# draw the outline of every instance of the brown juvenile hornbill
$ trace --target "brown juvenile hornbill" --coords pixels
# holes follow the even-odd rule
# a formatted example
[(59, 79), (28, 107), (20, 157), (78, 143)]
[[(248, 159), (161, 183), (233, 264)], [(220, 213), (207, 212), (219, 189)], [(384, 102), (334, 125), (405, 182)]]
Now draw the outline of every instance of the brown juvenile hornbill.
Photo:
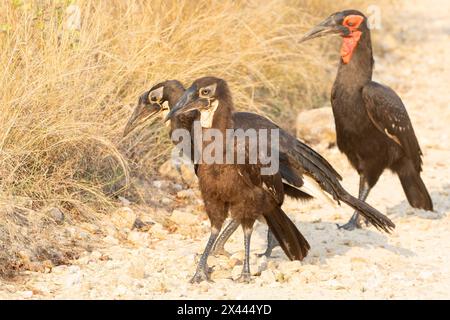
[[(185, 90), (184, 86), (178, 80), (168, 80), (155, 85), (148, 91), (144, 93), (139, 97), (139, 101), (125, 128), (123, 136), (127, 136), (132, 131), (141, 124), (157, 115), (161, 114), (164, 118), (182, 95), (184, 94)], [(174, 129), (181, 128), (190, 129), (195, 118), (195, 115), (186, 115), (183, 117), (178, 117), (170, 122), (170, 136)]]
[[(331, 103), (335, 119), (338, 148), (347, 156), (352, 166), (356, 169), (360, 176), (359, 193), (359, 199), (365, 201), (371, 189), (376, 183), (385, 169), (390, 169), (398, 175), (407, 198), (412, 207), (433, 211), (433, 204), (425, 185), (420, 176), (422, 168), (421, 150), (406, 109), (398, 95), (390, 88), (372, 81), (372, 75), (374, 63), (371, 40), (371, 36), (366, 17), (361, 12), (354, 10), (347, 10), (333, 14), (306, 34), (301, 42), (326, 35), (335, 34), (340, 35), (344, 41), (340, 52), (341, 57), (336, 79), (333, 86), (331, 96)], [(349, 222), (341, 227), (348, 230), (361, 227), (358, 211), (356, 211)]]
[[(207, 259), (219, 234), (223, 224), (229, 213), (234, 221), (242, 226), (244, 233), (245, 257), (241, 276), (238, 280), (246, 282), (250, 280), (249, 256), (250, 252), (250, 240), (255, 220), (261, 216), (265, 218), (271, 230), (290, 259), (300, 260), (305, 257), (310, 246), (281, 208), (284, 198), (282, 178), (279, 172), (272, 175), (261, 175), (261, 163), (249, 164), (247, 159), (244, 164), (223, 164), (215, 163), (209, 164), (200, 162), (197, 171), (201, 193), (204, 201), (206, 211), (211, 223), (211, 234), (194, 276), (190, 282), (198, 282), (209, 279), (207, 269)], [(202, 131), (213, 128), (219, 130), (224, 138), (222, 151), (226, 157), (227, 145), (231, 144), (233, 154), (237, 154), (240, 149), (232, 142), (228, 141), (226, 130), (235, 128), (232, 115), (234, 110), (231, 94), (225, 81), (217, 78), (207, 77), (196, 80), (171, 111), (167, 118), (199, 109), (202, 126)], [(198, 148), (204, 149), (208, 144), (202, 143)]]
[[(291, 197), (302, 200), (314, 197), (329, 200), (328, 194), (339, 203), (341, 201), (369, 216), (381, 215), (374, 209), (350, 195), (339, 182), (342, 178), (322, 156), (268, 119), (255, 113), (243, 112), (233, 112), (232, 116), (235, 128), (247, 129), (279, 129), (279, 155), (280, 173), (282, 177), (284, 193)], [(160, 114), (165, 114), (174, 107), (175, 103), (183, 94), (185, 90), (181, 83), (175, 80), (169, 80), (156, 85), (139, 97), (139, 103), (129, 121), (126, 127), (124, 135), (128, 134), (131, 130), (150, 117)], [(191, 131), (194, 120), (199, 119), (199, 111), (192, 111), (174, 116), (170, 122), (171, 132), (175, 129), (182, 128)], [(214, 246), (214, 253), (225, 253), (224, 246), (227, 240), (240, 224), (236, 221), (231, 221), (222, 233)], [(272, 250), (277, 244), (269, 228), (268, 237), (268, 245), (264, 255), (270, 256)], [(378, 223), (374, 222), (375, 226), (379, 227)], [(372, 217), (368, 220), (375, 221)], [(193, 151), (190, 156), (193, 157)]]
[[(261, 164), (214, 164), (199, 163), (198, 172), (199, 182), (207, 213), (211, 222), (211, 235), (198, 266), (194, 281), (207, 279), (206, 264), (207, 258), (216, 240), (223, 223), (229, 212), (234, 221), (243, 226), (245, 237), (245, 259), (242, 277), (246, 281), (249, 276), (249, 243), (254, 220), (262, 215), (286, 254), (291, 259), (302, 259), (309, 249), (309, 245), (281, 208), (284, 198), (282, 178), (279, 171), (272, 175), (264, 175), (260, 174)], [(208, 123), (201, 118), (213, 120), (203, 127), (219, 129), (222, 133), (226, 140), (225, 129), (240, 129), (235, 124), (231, 94), (225, 81), (214, 77), (206, 77), (195, 81), (180, 99), (177, 104), (170, 112), (166, 120), (196, 110), (200, 112), (201, 124)], [(322, 157), (315, 159), (315, 153), (296, 140), (291, 149), (299, 154), (292, 156), (294, 160), (290, 164), (300, 180), (297, 184), (301, 185), (306, 181), (319, 190), (324, 190), (333, 196), (336, 201), (341, 200), (364, 213), (370, 222), (378, 228), (388, 231), (394, 227), (393, 223), (386, 217), (365, 203), (353, 197), (345, 191), (339, 183), (337, 178), (322, 170), (324, 165)], [(224, 143), (230, 145), (235, 153), (237, 148), (232, 140)], [(279, 129), (276, 125), (272, 125), (274, 129)], [(221, 150), (227, 150), (226, 145)], [(288, 152), (289, 159), (292, 152)], [(205, 143), (199, 147), (204, 148)]]

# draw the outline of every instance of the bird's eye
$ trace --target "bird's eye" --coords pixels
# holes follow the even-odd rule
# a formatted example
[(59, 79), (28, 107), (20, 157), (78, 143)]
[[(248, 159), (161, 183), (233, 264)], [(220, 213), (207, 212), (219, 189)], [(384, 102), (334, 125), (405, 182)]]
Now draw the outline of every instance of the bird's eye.
[(155, 96), (151, 96), (150, 99), (151, 102), (157, 102), (158, 100), (159, 99)]
[(352, 27), (356, 24), (353, 22), (348, 22), (347, 25), (351, 27)]
[(204, 96), (208, 96), (210, 93), (211, 92), (210, 89), (204, 88), (205, 89), (201, 89), (201, 95)]

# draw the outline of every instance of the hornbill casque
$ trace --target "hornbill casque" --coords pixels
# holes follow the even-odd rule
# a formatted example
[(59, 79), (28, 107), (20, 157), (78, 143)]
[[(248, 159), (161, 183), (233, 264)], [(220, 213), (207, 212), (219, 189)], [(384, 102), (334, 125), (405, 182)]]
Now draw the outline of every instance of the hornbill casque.
[[(234, 128), (249, 129), (278, 129), (280, 138), (279, 143), (279, 162), (284, 191), (286, 195), (296, 199), (307, 200), (315, 197), (324, 200), (331, 200), (330, 196), (338, 203), (343, 202), (355, 209), (359, 210), (378, 228), (384, 228), (383, 217), (378, 211), (352, 196), (343, 188), (339, 182), (342, 178), (322, 156), (268, 119), (255, 113), (243, 112), (232, 112)], [(165, 117), (175, 104), (185, 92), (183, 85), (178, 80), (169, 80), (157, 84), (140, 96), (138, 104), (128, 122), (124, 131), (124, 136), (128, 135), (131, 131), (147, 120), (158, 115)], [(173, 116), (170, 121), (170, 132), (178, 128), (182, 128), (191, 131), (194, 121), (199, 119), (199, 111), (195, 110)], [(239, 225), (237, 221), (232, 220), (221, 234), (214, 247), (214, 254), (226, 254), (224, 247), (226, 242)], [(267, 249), (263, 255), (270, 256), (273, 248), (278, 244), (269, 229)], [(390, 222), (386, 224), (390, 228), (395, 226)], [(191, 157), (195, 154), (191, 151)], [(199, 164), (195, 164), (196, 169)]]
[[(331, 102), (336, 126), (337, 146), (347, 156), (351, 164), (357, 171), (360, 177), (359, 190), (359, 199), (365, 201), (370, 191), (374, 186), (385, 169), (389, 169), (398, 175), (408, 201), (412, 207), (433, 211), (432, 201), (423, 181), (420, 176), (422, 169), (422, 153), (407, 111), (399, 96), (390, 88), (372, 81), (372, 77), (374, 62), (371, 39), (371, 35), (366, 16), (357, 10), (346, 10), (332, 15), (304, 35), (301, 42), (327, 35), (338, 35), (342, 37), (343, 43), (340, 52), (341, 57), (336, 78), (331, 93)], [(351, 230), (361, 227), (359, 212), (356, 210), (349, 222), (341, 227), (347, 230)]]

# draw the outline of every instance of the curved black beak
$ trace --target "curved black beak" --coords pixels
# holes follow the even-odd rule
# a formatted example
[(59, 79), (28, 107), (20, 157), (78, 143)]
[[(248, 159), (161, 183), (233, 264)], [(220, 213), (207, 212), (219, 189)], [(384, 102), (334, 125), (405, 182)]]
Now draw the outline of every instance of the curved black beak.
[(144, 122), (157, 114), (161, 111), (161, 107), (157, 104), (152, 104), (148, 102), (148, 91), (139, 97), (139, 101), (124, 130), (123, 137), (125, 137), (137, 127)]
[(349, 29), (337, 23), (334, 14), (313, 28), (305, 34), (299, 42), (300, 43), (316, 38), (334, 34), (339, 34), (347, 37), (350, 33)]
[(197, 87), (194, 85), (189, 88), (188, 88), (175, 105), (170, 111), (165, 118), (164, 121), (165, 122), (172, 119), (174, 117), (179, 114), (185, 113), (195, 109), (197, 108), (191, 103), (195, 101), (196, 97), (197, 89)]

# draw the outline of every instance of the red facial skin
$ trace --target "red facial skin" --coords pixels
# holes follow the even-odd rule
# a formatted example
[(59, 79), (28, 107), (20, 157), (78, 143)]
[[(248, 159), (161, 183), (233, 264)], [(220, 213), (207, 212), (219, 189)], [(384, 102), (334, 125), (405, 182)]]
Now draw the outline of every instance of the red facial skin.
[(340, 52), (342, 58), (343, 64), (348, 64), (352, 57), (354, 51), (360, 39), (362, 32), (358, 30), (359, 26), (361, 25), (364, 20), (364, 17), (357, 15), (349, 15), (343, 21), (342, 25), (346, 27), (350, 30), (351, 34), (348, 36), (343, 37), (343, 43)]

